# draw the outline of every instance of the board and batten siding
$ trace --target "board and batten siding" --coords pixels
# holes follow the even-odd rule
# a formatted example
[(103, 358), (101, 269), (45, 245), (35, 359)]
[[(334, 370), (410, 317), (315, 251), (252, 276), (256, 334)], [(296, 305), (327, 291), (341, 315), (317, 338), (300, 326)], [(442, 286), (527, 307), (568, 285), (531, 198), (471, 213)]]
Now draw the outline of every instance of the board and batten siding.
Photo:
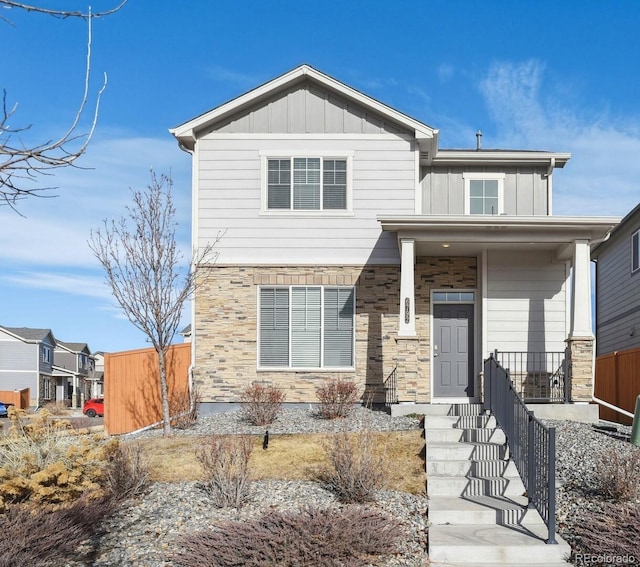
[(548, 214), (547, 189), (546, 169), (540, 168), (509, 167), (505, 168), (495, 167), (433, 167), (422, 169), (422, 214), (444, 215), (451, 214), (460, 215), (465, 213), (465, 185), (463, 173), (504, 173), (504, 213), (508, 215), (531, 216)]
[[(218, 264), (325, 265), (399, 264), (398, 245), (394, 234), (382, 233), (377, 214), (411, 214), (415, 213), (416, 163), (415, 142), (407, 137), (396, 135), (331, 136), (313, 135), (296, 137), (265, 135), (238, 135), (212, 134), (199, 140), (197, 148), (197, 231), (200, 246), (213, 241), (221, 231), (223, 235), (216, 246)], [(271, 152), (281, 157), (284, 151), (297, 156), (322, 155), (329, 157), (349, 156), (351, 160), (352, 210), (347, 212), (262, 212), (263, 161)]]
[(257, 102), (254, 106), (220, 124), (216, 124), (209, 128), (208, 132), (229, 133), (284, 133), (297, 134), (320, 133), (345, 134), (382, 134), (389, 133), (410, 135), (411, 133), (388, 119), (345, 100), (326, 89), (320, 88), (306, 81), (268, 99)]
[(631, 235), (640, 228), (640, 214), (636, 223), (631, 222), (615, 234), (615, 240), (607, 244), (606, 250), (598, 255), (596, 275), (597, 305), (596, 318), (597, 340), (597, 354), (602, 355), (616, 351), (640, 348), (640, 272), (631, 273)]
[(551, 252), (532, 252), (490, 251), (488, 255), (486, 291), (487, 343), (487, 355), (495, 350), (525, 352), (561, 352), (565, 350), (565, 342), (568, 330), (567, 324), (568, 295), (567, 291), (568, 269), (566, 262), (553, 263)]

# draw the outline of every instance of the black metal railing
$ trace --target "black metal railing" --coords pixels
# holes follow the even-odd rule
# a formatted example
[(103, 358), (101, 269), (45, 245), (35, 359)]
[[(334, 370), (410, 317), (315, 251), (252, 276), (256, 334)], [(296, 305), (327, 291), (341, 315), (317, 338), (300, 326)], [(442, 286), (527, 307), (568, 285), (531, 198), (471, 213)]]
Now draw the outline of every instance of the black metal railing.
[(385, 403), (388, 408), (390, 405), (398, 403), (397, 382), (397, 365), (389, 375), (384, 382), (385, 398)]
[(510, 455), (521, 477), (527, 493), (529, 508), (535, 507), (547, 525), (548, 531), (547, 544), (557, 544), (555, 537), (556, 531), (555, 508), (556, 497), (555, 486), (555, 428), (547, 427), (529, 410), (515, 388), (508, 371), (500, 365), (493, 354), (484, 363), (484, 409), (490, 411), (505, 434)]
[(500, 351), (496, 350), (494, 356), (496, 360), (503, 368), (507, 369), (517, 391), (525, 402), (534, 402), (569, 403), (569, 381), (567, 375), (567, 359), (566, 352), (528, 352)]

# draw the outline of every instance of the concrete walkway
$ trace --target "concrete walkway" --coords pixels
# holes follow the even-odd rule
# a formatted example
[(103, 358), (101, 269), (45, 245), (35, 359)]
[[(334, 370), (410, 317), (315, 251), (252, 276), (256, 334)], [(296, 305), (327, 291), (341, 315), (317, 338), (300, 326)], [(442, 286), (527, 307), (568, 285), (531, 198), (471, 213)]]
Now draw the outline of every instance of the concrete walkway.
[(537, 511), (527, 508), (525, 489), (513, 462), (509, 460), (505, 437), (492, 416), (483, 415), (481, 405), (430, 405), (425, 416), (427, 491), (429, 498), (429, 557), (432, 565), (486, 567), (512, 565), (524, 566), (567, 567), (566, 560), (570, 553), (570, 546), (556, 534), (557, 544), (545, 544), (549, 531)]

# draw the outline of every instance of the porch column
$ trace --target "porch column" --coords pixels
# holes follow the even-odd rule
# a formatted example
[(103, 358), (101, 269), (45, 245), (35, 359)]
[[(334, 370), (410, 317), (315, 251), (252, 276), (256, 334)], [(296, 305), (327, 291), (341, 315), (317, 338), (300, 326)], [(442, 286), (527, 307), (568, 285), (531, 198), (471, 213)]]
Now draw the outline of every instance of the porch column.
[(594, 337), (592, 329), (591, 288), (590, 259), (590, 248), (588, 240), (575, 240), (573, 254), (573, 272), (572, 285), (573, 289), (571, 309), (571, 321), (569, 337), (567, 341), (568, 351), (568, 372), (571, 386), (570, 393), (571, 402), (590, 402), (593, 389), (593, 381)]
[(570, 338), (577, 337), (593, 337), (592, 327), (591, 290), (590, 255), (589, 240), (574, 240), (573, 261), (573, 269), (572, 288), (573, 286), (571, 317)]
[(415, 241), (412, 239), (400, 239), (401, 255), (400, 299), (400, 313), (398, 335), (400, 337), (416, 337), (415, 316), (415, 291), (414, 280), (415, 258)]

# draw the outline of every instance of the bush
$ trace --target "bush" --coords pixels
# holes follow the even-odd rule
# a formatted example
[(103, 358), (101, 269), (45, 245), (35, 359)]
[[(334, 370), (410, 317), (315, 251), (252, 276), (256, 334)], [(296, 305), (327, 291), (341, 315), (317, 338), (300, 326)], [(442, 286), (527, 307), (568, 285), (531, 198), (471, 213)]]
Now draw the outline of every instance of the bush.
[(129, 443), (125, 445), (118, 443), (109, 447), (103, 482), (105, 489), (114, 501), (119, 501), (143, 494), (149, 483), (149, 473), (148, 464), (139, 445)]
[(579, 514), (573, 521), (573, 529), (577, 539), (572, 545), (572, 556), (581, 554), (585, 556), (612, 557), (627, 558), (626, 564), (635, 564), (640, 562), (640, 551), (638, 542), (640, 541), (640, 504), (601, 502), (596, 510), (590, 509), (583, 514)]
[(78, 547), (98, 531), (101, 520), (114, 511), (114, 502), (108, 498), (89, 498), (85, 496), (64, 507), (53, 510), (49, 508), (37, 508), (21, 505), (12, 507), (0, 517), (0, 567), (52, 565), (63, 565), (79, 554)]
[(338, 379), (325, 382), (324, 384), (316, 388), (316, 394), (320, 403), (319, 410), (319, 414), (326, 419), (344, 418), (351, 412), (358, 398), (358, 390), (354, 382), (349, 380)]
[(394, 553), (395, 547), (403, 536), (400, 523), (378, 512), (357, 507), (342, 508), (306, 508), (302, 510), (285, 512), (274, 510), (267, 512), (258, 520), (230, 521), (216, 525), (214, 529), (200, 532), (181, 537), (177, 546), (179, 550), (174, 557), (176, 564), (185, 567), (222, 567), (242, 565), (248, 567), (275, 565), (282, 567), (312, 566), (317, 567), (360, 566), (371, 565), (371, 557)]
[(100, 491), (108, 443), (103, 438), (74, 431), (67, 420), (52, 419), (46, 410), (41, 411), (35, 419), (29, 419), (23, 410), (14, 410), (11, 414), (12, 426), (0, 445), (0, 511), (9, 504), (30, 501), (41, 504), (55, 504), (73, 501), (87, 491)]
[(204, 470), (205, 480), (203, 487), (212, 499), (215, 506), (220, 508), (229, 507), (241, 508), (244, 503), (249, 499), (250, 492), (249, 461), (252, 449), (252, 442), (250, 437), (245, 435), (220, 435), (214, 434), (209, 438), (209, 442), (202, 448), (195, 453)]
[(331, 435), (325, 445), (325, 449), (330, 465), (313, 471), (313, 476), (334, 492), (340, 501), (346, 503), (363, 503), (375, 500), (375, 491), (383, 487), (386, 480), (384, 457), (374, 453), (375, 438), (370, 431), (366, 430), (350, 434), (345, 431)]
[(635, 449), (625, 455), (613, 449), (601, 456), (596, 464), (596, 468), (598, 492), (606, 498), (618, 502), (634, 500), (640, 493), (640, 449)]
[(275, 419), (281, 408), (286, 396), (283, 390), (276, 386), (259, 384), (259, 383), (245, 388), (241, 394), (241, 411), (243, 418), (253, 425), (261, 426), (271, 424)]
[(170, 397), (169, 403), (170, 409), (170, 415), (173, 416), (172, 421), (172, 426), (178, 429), (188, 429), (196, 424), (198, 416), (198, 405), (201, 400), (201, 395), (198, 388), (195, 384), (191, 390), (188, 388), (178, 391), (174, 391)]

